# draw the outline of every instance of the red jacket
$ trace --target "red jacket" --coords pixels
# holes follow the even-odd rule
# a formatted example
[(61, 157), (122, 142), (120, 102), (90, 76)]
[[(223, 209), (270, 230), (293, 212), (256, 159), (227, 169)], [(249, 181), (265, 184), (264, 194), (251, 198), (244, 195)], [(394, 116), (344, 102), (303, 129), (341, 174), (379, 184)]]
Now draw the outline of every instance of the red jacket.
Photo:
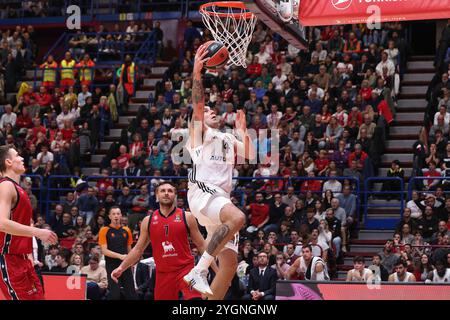
[(351, 112), (348, 117), (348, 125), (349, 123), (350, 125), (351, 121), (356, 120), (358, 124), (358, 126), (361, 126), (363, 122), (363, 120), (361, 112), (358, 112), (356, 115), (352, 112)]
[(33, 124), (32, 119), (29, 115), (25, 117), (22, 115), (20, 115), (17, 117), (16, 124), (17, 129), (27, 128), (28, 129), (33, 127)]
[(61, 132), (63, 136), (63, 139), (66, 141), (71, 141), (73, 134), (74, 130), (72, 129), (63, 129), (65, 128), (61, 129)]
[(321, 192), (322, 188), (322, 182), (319, 180), (307, 180), (302, 183), (300, 190), (303, 193), (307, 193), (305, 192), (310, 191), (314, 193)]
[(364, 162), (368, 156), (364, 151), (361, 151), (361, 155), (358, 157), (356, 154), (356, 152), (352, 152), (349, 157), (348, 160), (348, 164), (350, 168), (353, 160), (355, 160), (359, 161), (359, 165), (362, 166), (364, 165)]
[(247, 74), (250, 75), (260, 76), (262, 69), (262, 68), (261, 64), (257, 63), (258, 64), (252, 64), (247, 67)]
[(393, 120), (393, 116), (389, 107), (386, 101), (384, 100), (382, 100), (377, 107), (379, 112), (379, 115), (383, 116), (386, 120), (389, 125)]
[(360, 93), (364, 101), (367, 101), (371, 99), (372, 92), (372, 88), (370, 87), (366, 88), (362, 88), (360, 91)]
[(52, 97), (51, 95), (47, 93), (43, 94), (39, 93), (37, 93), (33, 95), (36, 99), (37, 104), (38, 104), (42, 107), (46, 107), (50, 105), (52, 101)]

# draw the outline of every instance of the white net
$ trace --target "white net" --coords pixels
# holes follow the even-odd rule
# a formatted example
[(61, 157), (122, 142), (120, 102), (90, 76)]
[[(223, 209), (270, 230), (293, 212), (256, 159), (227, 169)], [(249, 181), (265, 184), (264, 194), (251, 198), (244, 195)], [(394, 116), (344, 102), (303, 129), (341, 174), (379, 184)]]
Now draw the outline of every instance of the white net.
[(214, 4), (211, 5), (200, 11), (204, 23), (210, 31), (215, 41), (223, 43), (227, 48), (229, 52), (229, 60), (228, 64), (232, 64), (238, 66), (247, 67), (246, 62), (246, 57), (247, 49), (251, 39), (256, 23), (257, 19), (256, 15), (250, 13), (245, 9), (234, 7), (226, 7)]

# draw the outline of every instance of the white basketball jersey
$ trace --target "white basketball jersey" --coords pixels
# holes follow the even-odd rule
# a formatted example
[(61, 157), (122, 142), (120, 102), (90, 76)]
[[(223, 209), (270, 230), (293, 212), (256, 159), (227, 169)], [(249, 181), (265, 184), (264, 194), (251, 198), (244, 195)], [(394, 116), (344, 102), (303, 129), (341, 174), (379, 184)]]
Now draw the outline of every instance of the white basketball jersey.
[(204, 134), (203, 140), (203, 144), (193, 149), (191, 147), (189, 139), (187, 142), (186, 147), (190, 154), (193, 162), (193, 167), (189, 173), (189, 183), (199, 184), (204, 183), (210, 184), (218, 187), (224, 190), (225, 192), (230, 193), (232, 189), (232, 178), (235, 161), (235, 151), (234, 147), (237, 141), (236, 137), (229, 133), (224, 133), (214, 129), (207, 128)]
[(395, 271), (394, 276), (394, 282), (405, 282), (409, 282), (410, 276), (411, 278), (412, 273), (408, 272), (406, 272), (406, 274), (403, 280), (401, 281), (400, 280), (398, 277), (397, 273)]
[(445, 273), (443, 277), (440, 277), (437, 272), (437, 270), (433, 270), (433, 283), (450, 283), (450, 268), (447, 268)]

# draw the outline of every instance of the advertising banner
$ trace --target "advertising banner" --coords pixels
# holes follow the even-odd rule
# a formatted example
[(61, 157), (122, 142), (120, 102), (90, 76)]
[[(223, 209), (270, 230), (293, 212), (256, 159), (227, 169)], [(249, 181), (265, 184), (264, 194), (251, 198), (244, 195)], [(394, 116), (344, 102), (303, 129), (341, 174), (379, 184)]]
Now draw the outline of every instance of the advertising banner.
[(382, 283), (378, 284), (330, 282), (324, 283), (300, 281), (293, 282), (289, 281), (281, 281), (277, 283), (276, 294), (276, 300), (450, 300), (450, 284), (435, 284), (413, 283), (408, 284)]
[[(86, 275), (77, 275), (55, 274), (43, 274), (43, 278), (45, 294), (45, 300), (86, 300)], [(5, 300), (5, 298), (0, 290), (0, 300)]]
[(360, 23), (374, 22), (379, 16), (379, 22), (397, 21), (418, 20), (443, 19), (450, 18), (450, 0), (301, 0), (299, 8), (299, 20), (303, 26), (311, 26)]

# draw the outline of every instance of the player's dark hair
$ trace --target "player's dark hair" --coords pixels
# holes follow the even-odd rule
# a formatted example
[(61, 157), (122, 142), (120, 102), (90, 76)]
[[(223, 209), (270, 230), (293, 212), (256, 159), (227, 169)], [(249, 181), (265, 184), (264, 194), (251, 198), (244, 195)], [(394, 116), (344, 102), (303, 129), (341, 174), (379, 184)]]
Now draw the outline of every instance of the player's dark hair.
[(365, 261), (364, 257), (360, 256), (355, 256), (353, 260), (353, 263), (363, 263), (364, 265)]
[(309, 244), (305, 245), (302, 247), (302, 250), (306, 248), (307, 248), (311, 251), (309, 252), (312, 252), (312, 246)]
[(12, 148), (8, 145), (2, 145), (4, 146), (0, 146), (0, 173), (2, 173), (6, 171), (6, 167), (5, 160), (11, 157), (10, 156), (9, 150)]
[(155, 187), (155, 192), (157, 192), (160, 186), (167, 184), (171, 186), (175, 189), (175, 193), (177, 191), (177, 187), (173, 182), (169, 181), (165, 181), (160, 183)]
[(407, 266), (407, 262), (402, 258), (398, 258), (398, 259), (395, 264), (394, 266), (397, 266), (401, 265), (406, 268)]

